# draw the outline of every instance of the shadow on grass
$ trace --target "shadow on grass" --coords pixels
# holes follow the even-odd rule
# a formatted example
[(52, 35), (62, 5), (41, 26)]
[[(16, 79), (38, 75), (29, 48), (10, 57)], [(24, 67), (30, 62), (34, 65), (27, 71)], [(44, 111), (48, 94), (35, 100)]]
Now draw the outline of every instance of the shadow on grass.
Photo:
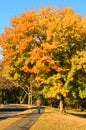
[(75, 112), (67, 112), (67, 114), (69, 114), (82, 118), (86, 118), (86, 112), (77, 112), (73, 111)]
[(45, 110), (46, 109), (42, 108), (41, 113), (38, 114), (36, 111), (37, 110), (34, 110), (36, 108), (32, 108), (33, 110), (31, 113), (22, 114), (24, 113), (14, 116), (10, 117), (13, 118), (22, 118), (12, 124), (8, 127), (5, 129), (3, 130), (29, 130), (32, 126), (40, 117), (44, 112)]
[[(23, 116), (28, 115), (33, 113), (33, 114), (39, 114), (36, 112), (36, 107), (31, 107), (31, 108), (2, 108), (2, 109), (0, 109), (0, 120), (3, 120), (8, 118), (18, 118)], [(24, 112), (25, 110), (31, 110), (32, 112), (31, 113), (19, 113), (19, 112)], [(45, 109), (45, 107), (41, 107), (42, 110)], [(15, 112), (17, 112), (17, 114)], [(42, 112), (41, 112), (42, 115)], [(44, 113), (44, 112), (43, 113)], [(13, 113), (14, 113), (14, 114)], [(19, 114), (18, 113), (19, 113)]]
[(12, 118), (13, 116), (13, 118), (20, 112), (24, 112), (26, 110), (30, 110), (26, 108), (0, 108), (0, 121), (11, 117)]

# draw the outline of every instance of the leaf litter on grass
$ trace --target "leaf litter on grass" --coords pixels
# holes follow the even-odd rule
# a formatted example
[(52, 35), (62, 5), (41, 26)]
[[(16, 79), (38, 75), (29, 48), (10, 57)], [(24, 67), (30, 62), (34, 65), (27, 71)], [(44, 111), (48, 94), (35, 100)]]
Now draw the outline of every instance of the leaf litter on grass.
[(38, 121), (34, 124), (30, 130), (86, 130), (86, 119), (84, 118), (80, 118), (80, 117), (69, 114), (62, 114), (57, 111), (55, 110), (57, 109), (46, 109), (45, 113), (40, 117)]

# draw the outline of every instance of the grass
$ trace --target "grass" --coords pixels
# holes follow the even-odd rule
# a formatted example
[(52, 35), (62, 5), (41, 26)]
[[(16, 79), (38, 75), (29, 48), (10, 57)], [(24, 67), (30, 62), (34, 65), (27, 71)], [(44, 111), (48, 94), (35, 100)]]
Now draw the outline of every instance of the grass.
[(3, 107), (3, 104), (0, 104), (0, 107)]
[[(45, 111), (35, 123), (30, 129), (31, 130), (86, 130), (86, 112), (82, 112), (73, 110), (67, 110), (67, 112), (68, 113), (64, 114), (59, 113), (57, 109), (55, 108), (50, 107), (46, 107)], [(5, 120), (0, 121), (0, 130), (3, 130), (10, 125), (16, 121), (22, 118), (28, 114), (28, 113), (32, 111), (29, 110), (24, 111), (23, 113), (19, 113), (19, 117), (18, 115), (13, 117), (11, 117)]]
[(38, 120), (31, 128), (30, 130), (86, 130), (86, 121), (85, 116), (86, 118), (86, 112), (80, 112), (76, 111), (78, 112), (72, 110), (68, 110), (67, 113), (68, 114), (64, 114), (58, 113), (57, 109), (52, 108), (48, 107), (45, 111), (45, 112)]
[(27, 114), (31, 112), (31, 110), (27, 110), (23, 112), (20, 112), (18, 115), (14, 116), (13, 116), (4, 120), (0, 121), (0, 130), (3, 130), (10, 125), (18, 120), (19, 120), (25, 116)]

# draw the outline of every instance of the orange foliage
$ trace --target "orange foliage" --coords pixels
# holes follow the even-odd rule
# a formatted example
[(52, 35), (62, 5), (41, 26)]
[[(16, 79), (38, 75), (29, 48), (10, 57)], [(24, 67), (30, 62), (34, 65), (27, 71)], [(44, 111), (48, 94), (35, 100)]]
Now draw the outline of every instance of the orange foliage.
[[(86, 39), (86, 18), (83, 18), (79, 15), (75, 14), (73, 10), (69, 7), (67, 7), (62, 10), (58, 9), (60, 8), (54, 9), (51, 7), (44, 7), (40, 8), (39, 13), (34, 10), (30, 10), (25, 12), (18, 16), (12, 18), (11, 21), (11, 25), (10, 27), (6, 27), (4, 33), (0, 35), (1, 47), (2, 45), (3, 51), (3, 56), (4, 54), (3, 60), (9, 67), (9, 71), (15, 73), (16, 73), (16, 78), (22, 77), (22, 72), (27, 75), (27, 73), (30, 74), (41, 74), (46, 76), (48, 74), (52, 73), (53, 76), (54, 72), (57, 74), (60, 73), (62, 77), (63, 75), (65, 82), (68, 73), (68, 69), (70, 72), (70, 67), (74, 60), (77, 62), (81, 60), (78, 60), (75, 56), (73, 60), (73, 56), (76, 54), (76, 50), (83, 46), (82, 44), (84, 43), (83, 39)], [(85, 58), (83, 58), (83, 63), (84, 65)]]

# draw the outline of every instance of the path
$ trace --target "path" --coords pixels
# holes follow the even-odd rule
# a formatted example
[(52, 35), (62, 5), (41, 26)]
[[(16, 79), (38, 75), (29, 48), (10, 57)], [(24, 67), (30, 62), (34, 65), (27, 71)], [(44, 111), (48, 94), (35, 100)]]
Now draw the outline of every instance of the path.
[(0, 121), (3, 120), (7, 119), (8, 118), (12, 117), (16, 115), (20, 112), (22, 112), (29, 109), (28, 107), (23, 105), (24, 106), (18, 105), (12, 105), (14, 104), (11, 105), (7, 104), (9, 105), (4, 105), (4, 106), (0, 108)]
[[(39, 115), (36, 111), (37, 110), (32, 111), (32, 113), (27, 114), (21, 119), (12, 124), (8, 127), (3, 130), (29, 130), (31, 127), (38, 119), (44, 112), (44, 110), (42, 107), (41, 112)], [(22, 116), (21, 114), (20, 116)]]

